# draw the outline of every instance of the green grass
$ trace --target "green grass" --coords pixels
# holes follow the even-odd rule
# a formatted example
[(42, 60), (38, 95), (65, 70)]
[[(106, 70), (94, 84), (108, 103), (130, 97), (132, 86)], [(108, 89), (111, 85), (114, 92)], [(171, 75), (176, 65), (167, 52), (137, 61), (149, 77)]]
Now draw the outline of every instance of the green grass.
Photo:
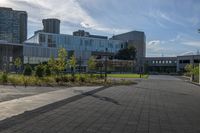
[[(138, 74), (108, 74), (108, 77), (117, 78), (140, 78), (140, 75)], [(148, 78), (148, 75), (142, 75), (142, 78)]]

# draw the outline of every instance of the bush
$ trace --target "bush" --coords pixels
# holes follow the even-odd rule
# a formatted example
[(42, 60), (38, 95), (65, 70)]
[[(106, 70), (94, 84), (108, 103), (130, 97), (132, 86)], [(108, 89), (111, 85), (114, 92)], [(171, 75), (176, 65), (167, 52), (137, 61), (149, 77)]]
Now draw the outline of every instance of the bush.
[(51, 71), (49, 66), (47, 64), (45, 67), (45, 74), (46, 76), (50, 76), (51, 75)]
[(4, 72), (1, 77), (2, 83), (7, 83), (8, 81), (8, 77), (7, 73)]
[(28, 63), (25, 67), (23, 74), (26, 76), (31, 76), (32, 74), (32, 69), (30, 65)]
[(85, 82), (86, 81), (86, 77), (82, 76), (79, 76), (78, 80), (81, 82)]
[(70, 76), (69, 79), (70, 82), (75, 82), (76, 81), (76, 77), (74, 76)]
[(44, 67), (42, 65), (38, 65), (37, 67), (36, 65), (35, 71), (36, 69), (35, 74), (35, 76), (39, 77), (43, 77), (44, 75)]
[(68, 76), (63, 76), (62, 79), (63, 82), (69, 82), (70, 80)]

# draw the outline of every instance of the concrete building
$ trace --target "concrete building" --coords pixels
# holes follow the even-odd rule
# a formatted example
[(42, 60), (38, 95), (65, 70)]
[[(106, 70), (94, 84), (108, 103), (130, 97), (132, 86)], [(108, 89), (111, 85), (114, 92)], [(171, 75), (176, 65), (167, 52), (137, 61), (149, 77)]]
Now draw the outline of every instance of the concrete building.
[(0, 40), (3, 40), (8, 42), (9, 43), (20, 43), (24, 42), (27, 38), (27, 13), (24, 11), (18, 11), (14, 10), (11, 8), (0, 7)]
[(136, 58), (137, 66), (136, 71), (142, 71), (144, 70), (143, 65), (143, 60), (146, 56), (146, 37), (144, 32), (138, 31), (132, 31), (130, 32), (129, 32), (118, 35), (113, 36), (112, 39), (117, 40), (121, 40), (125, 42), (126, 42), (127, 46), (126, 47), (130, 46), (134, 46), (136, 49)]
[(177, 57), (148, 57), (144, 58), (144, 70), (145, 72), (154, 73), (176, 73), (177, 71)]
[(44, 26), (43, 30), (44, 32), (49, 33), (60, 34), (60, 20), (52, 18), (48, 18), (50, 19), (44, 19), (42, 20), (43, 24), (43, 28)]
[(12, 43), (11, 43), (0, 41), (0, 70), (11, 70), (15, 69), (13, 67), (13, 63), (15, 59), (19, 57), (19, 58), (23, 58), (23, 46), (22, 44)]
[(186, 55), (184, 56), (178, 56), (177, 59), (177, 72), (184, 72), (185, 70), (185, 66), (188, 64), (192, 64), (194, 66), (198, 66), (200, 62), (200, 55)]

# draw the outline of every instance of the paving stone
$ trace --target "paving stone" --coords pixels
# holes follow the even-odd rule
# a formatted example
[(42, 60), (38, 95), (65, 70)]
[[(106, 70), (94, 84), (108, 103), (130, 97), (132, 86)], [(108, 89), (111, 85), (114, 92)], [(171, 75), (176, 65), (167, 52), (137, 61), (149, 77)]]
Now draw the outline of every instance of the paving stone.
[(159, 80), (159, 76), (145, 80), (141, 80), (137, 85), (110, 87), (97, 93), (86, 96), (76, 100), (51, 109), (41, 114), (34, 115), (27, 120), (24, 114), (18, 116), (16, 119), (22, 119), (20, 122), (10, 126), (8, 121), (15, 121), (15, 118), (9, 119), (4, 123), (0, 122), (0, 127), (4, 126), (4, 130), (0, 130), (3, 133), (199, 133), (200, 131), (200, 87), (185, 82), (174, 77), (164, 76)]

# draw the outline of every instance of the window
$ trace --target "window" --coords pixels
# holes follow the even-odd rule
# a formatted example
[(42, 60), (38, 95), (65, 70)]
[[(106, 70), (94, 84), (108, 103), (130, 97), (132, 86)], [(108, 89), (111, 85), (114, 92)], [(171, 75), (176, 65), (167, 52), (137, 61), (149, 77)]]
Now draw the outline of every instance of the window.
[(45, 43), (45, 35), (44, 34), (40, 34), (39, 37), (39, 43)]

